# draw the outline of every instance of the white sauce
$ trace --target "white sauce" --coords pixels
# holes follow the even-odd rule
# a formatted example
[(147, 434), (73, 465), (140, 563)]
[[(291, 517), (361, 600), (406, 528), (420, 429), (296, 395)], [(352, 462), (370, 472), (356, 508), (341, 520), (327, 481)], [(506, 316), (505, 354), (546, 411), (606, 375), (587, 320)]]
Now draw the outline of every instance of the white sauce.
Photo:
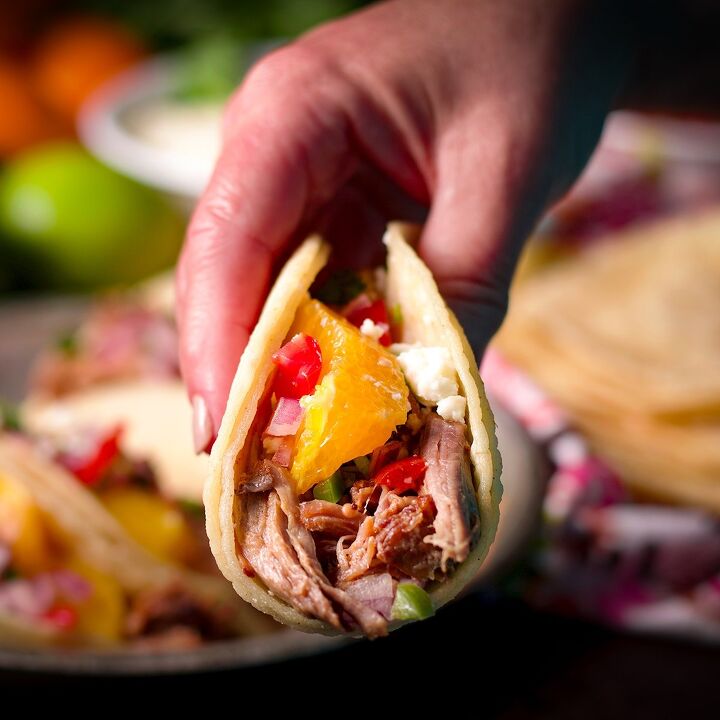
[(159, 149), (174, 152), (184, 156), (193, 164), (203, 168), (212, 167), (220, 151), (223, 104), (215, 102), (198, 102), (188, 103), (165, 99), (151, 99), (130, 108), (124, 114), (123, 121), (129, 131), (145, 142)]

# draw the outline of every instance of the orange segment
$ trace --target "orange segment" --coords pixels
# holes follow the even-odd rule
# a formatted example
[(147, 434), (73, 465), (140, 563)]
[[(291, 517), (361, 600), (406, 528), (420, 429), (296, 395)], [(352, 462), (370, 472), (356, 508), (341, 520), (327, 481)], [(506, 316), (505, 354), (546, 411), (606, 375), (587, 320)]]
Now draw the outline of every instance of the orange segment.
[(28, 77), (25, 68), (0, 56), (0, 104), (2, 108), (0, 115), (0, 158), (4, 159), (35, 144), (68, 134), (62, 123), (52, 116), (30, 90)]
[(301, 331), (315, 338), (320, 346), (324, 360), (321, 380), (314, 394), (300, 399), (305, 411), (290, 470), (300, 494), (331, 475), (345, 462), (370, 452), (387, 441), (394, 429), (405, 422), (408, 410), (408, 388), (397, 360), (378, 343), (361, 334), (359, 330), (316, 300), (308, 300), (299, 307), (289, 338)]
[(28, 490), (22, 484), (14, 482), (10, 477), (0, 476), (0, 540), (11, 548), (13, 569), (24, 575), (31, 575), (49, 569), (53, 561), (52, 544), (48, 526), (41, 510)]
[(121, 487), (108, 490), (101, 495), (101, 502), (135, 541), (160, 559), (173, 563), (181, 563), (189, 557), (193, 542), (191, 531), (182, 513), (179, 509), (153, 493), (139, 488)]
[(78, 605), (78, 623), (74, 630), (77, 636), (97, 641), (114, 643), (122, 639), (126, 610), (125, 594), (117, 580), (111, 575), (99, 570), (78, 558), (72, 558), (67, 565), (67, 569), (78, 574), (91, 585), (91, 596)]

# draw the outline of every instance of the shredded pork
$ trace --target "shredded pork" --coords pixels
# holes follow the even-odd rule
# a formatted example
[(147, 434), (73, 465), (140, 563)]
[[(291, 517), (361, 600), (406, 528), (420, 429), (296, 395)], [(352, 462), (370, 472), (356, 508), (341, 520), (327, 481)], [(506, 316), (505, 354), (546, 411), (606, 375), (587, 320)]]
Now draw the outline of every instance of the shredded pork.
[[(341, 619), (346, 613), (370, 638), (387, 634), (387, 622), (380, 613), (331, 584), (318, 561), (314, 539), (302, 520), (300, 507), (288, 471), (265, 459), (259, 463), (252, 477), (238, 488), (240, 508), (237, 538), (243, 555), (254, 573), (275, 593), (300, 611), (325, 621), (338, 629), (343, 629)], [(254, 488), (267, 486), (266, 476), (272, 477), (272, 489), (254, 492)]]
[(378, 559), (389, 566), (397, 569), (409, 577), (421, 580), (432, 579), (440, 564), (441, 554), (439, 549), (424, 540), (433, 530), (434, 506), (432, 497), (426, 496), (401, 496), (388, 492), (383, 497), (374, 518)]
[(420, 454), (427, 463), (423, 492), (432, 497), (437, 511), (434, 521), (434, 533), (424, 539), (442, 550), (442, 568), (445, 572), (449, 560), (459, 563), (466, 559), (477, 534), (479, 512), (472, 482), (471, 470), (465, 451), (465, 427), (462, 423), (446, 421), (433, 413), (428, 417), (420, 447)]
[(140, 593), (134, 599), (126, 621), (126, 630), (129, 638), (150, 638), (163, 639), (162, 642), (180, 640), (186, 643), (195, 640), (190, 644), (197, 644), (207, 640), (216, 640), (231, 637), (232, 632), (228, 619), (220, 609), (211, 606), (178, 584), (173, 584), (158, 588), (151, 588)]
[(311, 532), (323, 533), (338, 539), (344, 536), (357, 534), (364, 516), (349, 504), (341, 505), (318, 499), (301, 503), (300, 508), (301, 518), (304, 526)]
[(356, 480), (349, 489), (349, 502), (338, 504), (316, 499), (299, 500), (288, 471), (271, 460), (258, 460), (251, 472), (240, 479), (237, 489), (239, 507), (237, 537), (248, 575), (257, 575), (271, 591), (304, 614), (321, 619), (339, 630), (356, 624), (370, 637), (387, 634), (387, 619), (396, 581), (409, 578), (422, 582), (437, 579), (448, 571), (448, 563), (459, 563), (466, 559), (478, 533), (478, 510), (466, 448), (464, 424), (447, 421), (432, 413), (425, 413), (423, 434), (415, 440), (390, 441), (391, 450), (372, 453), (377, 463), (384, 453), (408, 452), (406, 443), (419, 441), (418, 451), (428, 464), (419, 494), (399, 494), (368, 479)]

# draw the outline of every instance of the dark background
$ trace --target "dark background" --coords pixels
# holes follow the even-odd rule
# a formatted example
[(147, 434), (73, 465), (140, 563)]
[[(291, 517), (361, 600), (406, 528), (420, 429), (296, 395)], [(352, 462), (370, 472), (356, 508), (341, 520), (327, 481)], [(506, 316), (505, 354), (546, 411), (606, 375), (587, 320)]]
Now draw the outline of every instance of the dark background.
[(55, 677), (23, 673), (0, 673), (0, 687), (6, 701), (16, 694), (29, 700), (38, 692), (43, 699), (65, 698), (80, 708), (96, 693), (108, 699), (96, 707), (101, 713), (127, 698), (140, 709), (150, 697), (174, 704), (184, 699), (210, 703), (218, 712), (246, 714), (245, 698), (261, 712), (274, 713), (284, 706), (317, 716), (336, 715), (359, 710), (371, 713), (397, 709), (403, 716), (420, 709), (424, 718), (433, 706), (447, 709), (440, 717), (460, 717), (468, 713), (475, 717), (576, 719), (615, 718), (718, 718), (719, 657), (715, 647), (665, 639), (619, 634), (588, 623), (537, 613), (516, 602), (497, 599), (488, 594), (467, 597), (428, 621), (405, 628), (385, 640), (355, 644), (321, 656), (257, 668), (189, 676), (142, 678), (97, 678)]

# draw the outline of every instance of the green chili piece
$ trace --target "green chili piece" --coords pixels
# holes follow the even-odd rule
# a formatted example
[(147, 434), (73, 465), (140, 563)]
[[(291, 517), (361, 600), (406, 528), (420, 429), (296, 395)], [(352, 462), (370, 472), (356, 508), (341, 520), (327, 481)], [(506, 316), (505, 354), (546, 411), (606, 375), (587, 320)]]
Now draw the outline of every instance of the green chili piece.
[(315, 499), (322, 500), (333, 503), (337, 503), (345, 493), (345, 486), (342, 475), (340, 471), (336, 471), (332, 476), (316, 485), (313, 489), (313, 494)]
[(399, 583), (397, 589), (395, 599), (392, 608), (392, 620), (422, 620), (434, 615), (434, 610), (433, 605), (430, 597), (427, 592), (418, 586), (412, 583)]

